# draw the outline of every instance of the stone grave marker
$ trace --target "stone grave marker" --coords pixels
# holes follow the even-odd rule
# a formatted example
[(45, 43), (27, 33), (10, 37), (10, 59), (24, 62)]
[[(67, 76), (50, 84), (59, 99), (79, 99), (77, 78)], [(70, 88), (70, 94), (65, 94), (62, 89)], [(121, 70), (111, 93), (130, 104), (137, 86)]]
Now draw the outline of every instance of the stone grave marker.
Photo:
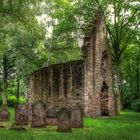
[(16, 123), (15, 124), (19, 126), (21, 126), (28, 125), (29, 121), (28, 120), (28, 116), (27, 105), (17, 105), (15, 113), (15, 117)]
[(52, 107), (48, 109), (45, 116), (45, 121), (47, 125), (53, 126), (57, 125), (57, 116), (56, 118), (57, 113), (56, 109)]
[(83, 128), (83, 109), (82, 108), (78, 106), (75, 106), (71, 108), (71, 127), (74, 128)]
[(66, 109), (68, 108), (63, 108), (59, 110), (57, 114), (57, 121), (58, 119), (57, 130), (59, 132), (71, 132), (72, 131), (71, 126), (71, 112)]
[(6, 109), (2, 109), (0, 112), (0, 127), (9, 127), (10, 123), (9, 120), (10, 122), (10, 112)]
[(46, 105), (40, 100), (36, 101), (33, 105), (32, 103), (32, 117), (31, 126), (34, 127), (44, 127), (46, 125), (45, 122), (45, 117)]

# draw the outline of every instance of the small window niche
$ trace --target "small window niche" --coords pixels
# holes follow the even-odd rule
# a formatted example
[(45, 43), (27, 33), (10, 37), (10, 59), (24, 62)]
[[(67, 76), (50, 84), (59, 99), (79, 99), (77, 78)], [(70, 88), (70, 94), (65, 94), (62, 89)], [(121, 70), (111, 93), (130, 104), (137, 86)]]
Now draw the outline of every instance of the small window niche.
[(106, 50), (102, 52), (101, 64), (101, 68), (102, 70), (106, 70), (107, 66), (107, 59), (108, 61), (107, 51)]

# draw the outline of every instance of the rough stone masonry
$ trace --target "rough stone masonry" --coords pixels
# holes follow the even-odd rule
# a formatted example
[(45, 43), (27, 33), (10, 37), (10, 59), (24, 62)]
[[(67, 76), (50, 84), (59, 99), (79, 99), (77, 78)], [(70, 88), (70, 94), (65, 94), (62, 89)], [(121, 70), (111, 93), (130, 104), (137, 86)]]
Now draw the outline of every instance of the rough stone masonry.
[(47, 67), (40, 68), (39, 70), (33, 72), (30, 77), (30, 86), (29, 103), (33, 103), (38, 100), (42, 100), (42, 102), (46, 104), (47, 108), (54, 107), (57, 111), (64, 107), (70, 108), (77, 105), (83, 108), (85, 116), (91, 117), (100, 116), (110, 116), (115, 115), (115, 99), (114, 95), (113, 86), (111, 54), (109, 49), (107, 46), (107, 32), (106, 28), (103, 14), (99, 11), (95, 16), (93, 21), (87, 29), (84, 39), (84, 43), (82, 48), (82, 52), (83, 60), (72, 61), (65, 63), (51, 65)]

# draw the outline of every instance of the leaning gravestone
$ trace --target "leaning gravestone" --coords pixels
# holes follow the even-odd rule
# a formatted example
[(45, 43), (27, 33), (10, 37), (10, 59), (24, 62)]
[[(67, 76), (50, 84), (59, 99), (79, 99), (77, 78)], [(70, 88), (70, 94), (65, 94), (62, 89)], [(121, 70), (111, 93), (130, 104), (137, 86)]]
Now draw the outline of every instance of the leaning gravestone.
[(45, 121), (47, 125), (53, 126), (57, 125), (57, 116), (56, 118), (57, 113), (55, 108), (52, 107), (48, 109), (45, 116)]
[(9, 127), (10, 113), (7, 109), (2, 109), (0, 112), (0, 127)]
[(19, 126), (23, 126), (28, 125), (29, 121), (28, 120), (28, 115), (27, 106), (25, 105), (18, 105), (16, 108), (15, 116), (16, 122), (15, 124)]
[(71, 112), (66, 109), (68, 108), (62, 108), (62, 110), (61, 108), (57, 114), (58, 123), (57, 126), (57, 131), (62, 132), (71, 132), (72, 131), (71, 126)]
[(83, 128), (83, 109), (82, 108), (78, 106), (75, 106), (71, 108), (71, 127), (74, 128)]
[(45, 114), (46, 106), (43, 102), (39, 100), (40, 101), (36, 101), (33, 105), (32, 103), (32, 119), (31, 126), (34, 127), (44, 127), (46, 125), (45, 122)]

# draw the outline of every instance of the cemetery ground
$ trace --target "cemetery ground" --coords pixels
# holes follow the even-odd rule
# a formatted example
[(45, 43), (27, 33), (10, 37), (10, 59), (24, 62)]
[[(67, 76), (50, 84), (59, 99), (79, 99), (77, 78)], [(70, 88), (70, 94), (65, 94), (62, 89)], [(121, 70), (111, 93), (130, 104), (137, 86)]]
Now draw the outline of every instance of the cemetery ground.
[[(125, 111), (126, 112), (121, 112), (120, 116), (108, 118), (109, 117), (99, 118), (92, 118), (94, 119), (89, 118), (85, 118), (84, 121), (84, 128), (82, 129), (73, 129), (71, 133), (68, 133), (56, 132), (56, 127), (52, 127), (48, 126), (45, 128), (29, 128), (29, 129), (25, 131), (13, 130), (9, 130), (4, 128), (0, 128), (0, 140), (140, 140), (140, 113)], [(11, 118), (10, 122), (14, 124), (14, 109), (10, 107)]]

